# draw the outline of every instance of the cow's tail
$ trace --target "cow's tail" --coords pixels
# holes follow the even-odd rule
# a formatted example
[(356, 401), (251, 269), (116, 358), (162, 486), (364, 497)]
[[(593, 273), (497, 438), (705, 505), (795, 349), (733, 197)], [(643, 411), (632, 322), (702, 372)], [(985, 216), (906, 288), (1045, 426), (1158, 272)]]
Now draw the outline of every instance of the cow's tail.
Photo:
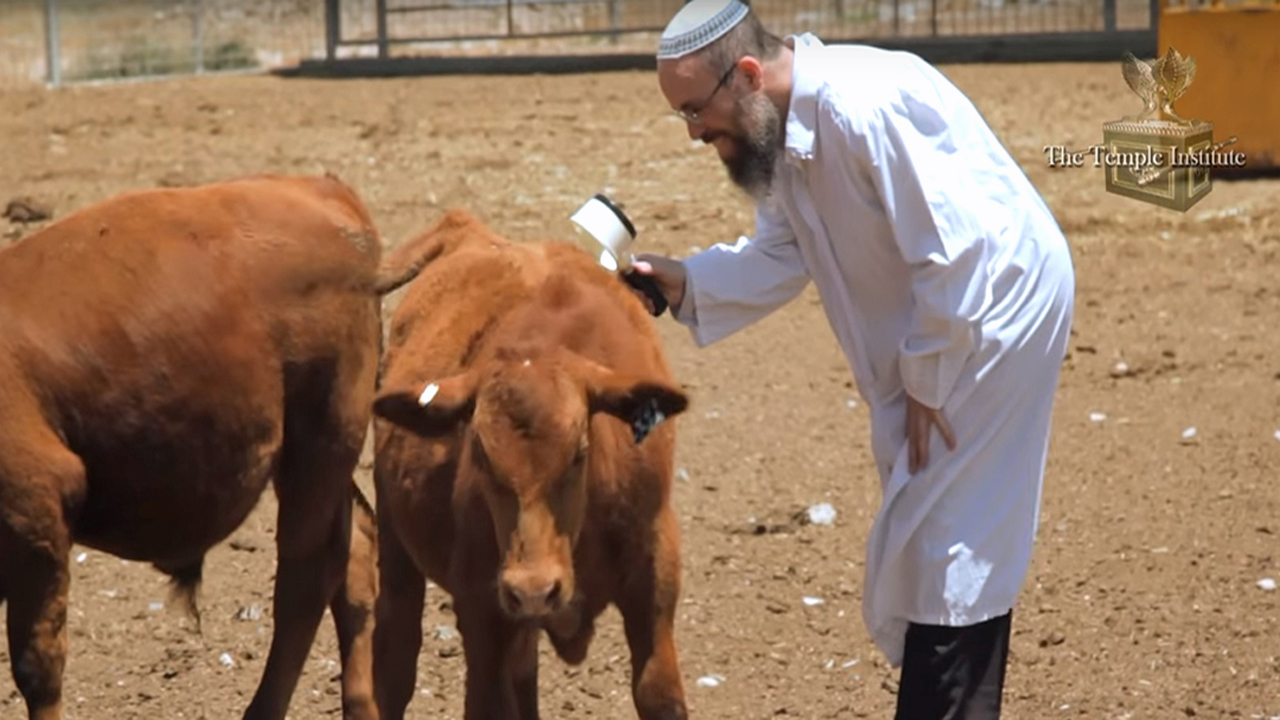
[(194, 621), (196, 634), (201, 634), (201, 617), (197, 599), (198, 592), (202, 581), (202, 577), (204, 557), (202, 556), (193, 561), (179, 564), (169, 565), (157, 563), (155, 567), (170, 577), (170, 602), (181, 605), (186, 614)]
[(390, 293), (414, 279), (421, 270), (434, 260), (452, 251), (474, 233), (467, 230), (478, 225), (478, 221), (465, 211), (454, 210), (447, 213), (435, 226), (395, 248), (382, 262), (377, 274), (375, 289), (379, 295)]

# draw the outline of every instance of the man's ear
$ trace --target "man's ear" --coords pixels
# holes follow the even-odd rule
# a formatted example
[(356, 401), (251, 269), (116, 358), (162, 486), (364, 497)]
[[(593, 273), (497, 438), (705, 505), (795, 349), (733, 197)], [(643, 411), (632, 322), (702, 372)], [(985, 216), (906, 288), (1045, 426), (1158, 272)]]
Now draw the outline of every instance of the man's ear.
[(750, 85), (752, 90), (758, 90), (763, 86), (764, 76), (764, 67), (760, 60), (750, 55), (740, 58), (737, 64), (738, 70), (747, 80)]
[(477, 386), (477, 375), (473, 372), (466, 372), (437, 381), (394, 385), (379, 392), (374, 401), (372, 410), (375, 415), (416, 434), (427, 437), (434, 437), (452, 432), (462, 422), (469, 419), (474, 409)]
[(662, 380), (624, 375), (592, 363), (593, 367), (587, 375), (586, 382), (590, 411), (608, 413), (628, 423), (632, 428), (634, 441), (639, 445), (654, 428), (664, 421), (685, 411), (689, 404), (689, 397), (683, 390)]

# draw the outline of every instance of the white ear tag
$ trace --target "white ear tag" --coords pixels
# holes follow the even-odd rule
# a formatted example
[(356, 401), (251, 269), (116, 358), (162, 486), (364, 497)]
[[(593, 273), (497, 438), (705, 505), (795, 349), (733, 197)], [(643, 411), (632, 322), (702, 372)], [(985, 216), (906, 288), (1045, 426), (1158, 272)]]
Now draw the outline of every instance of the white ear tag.
[(439, 391), (439, 386), (435, 383), (429, 383), (424, 389), (418, 399), (418, 404), (423, 407), (427, 406)]

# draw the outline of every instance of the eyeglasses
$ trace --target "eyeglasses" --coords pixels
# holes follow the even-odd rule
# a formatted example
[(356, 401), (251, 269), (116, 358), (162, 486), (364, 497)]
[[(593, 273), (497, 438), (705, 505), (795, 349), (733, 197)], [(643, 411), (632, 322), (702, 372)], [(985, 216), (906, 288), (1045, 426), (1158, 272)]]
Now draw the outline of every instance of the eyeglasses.
[(733, 73), (737, 68), (737, 64), (735, 61), (722, 76), (711, 93), (707, 96), (705, 100), (694, 107), (694, 109), (683, 109), (675, 110), (675, 114), (683, 119), (687, 122), (696, 124), (701, 120), (700, 115), (710, 104), (716, 95), (725, 85)]

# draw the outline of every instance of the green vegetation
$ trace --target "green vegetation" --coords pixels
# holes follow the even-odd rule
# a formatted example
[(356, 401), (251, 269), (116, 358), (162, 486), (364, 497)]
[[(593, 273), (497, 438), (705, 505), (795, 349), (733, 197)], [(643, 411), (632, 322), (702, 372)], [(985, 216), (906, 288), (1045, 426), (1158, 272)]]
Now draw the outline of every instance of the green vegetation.
[[(158, 43), (143, 35), (126, 37), (119, 45), (95, 47), (77, 58), (67, 76), (67, 80), (94, 80), (195, 73), (200, 65), (196, 49), (189, 46), (175, 47), (171, 44)], [(210, 72), (253, 68), (259, 66), (252, 50), (242, 41), (231, 40), (204, 49), (203, 69)]]

